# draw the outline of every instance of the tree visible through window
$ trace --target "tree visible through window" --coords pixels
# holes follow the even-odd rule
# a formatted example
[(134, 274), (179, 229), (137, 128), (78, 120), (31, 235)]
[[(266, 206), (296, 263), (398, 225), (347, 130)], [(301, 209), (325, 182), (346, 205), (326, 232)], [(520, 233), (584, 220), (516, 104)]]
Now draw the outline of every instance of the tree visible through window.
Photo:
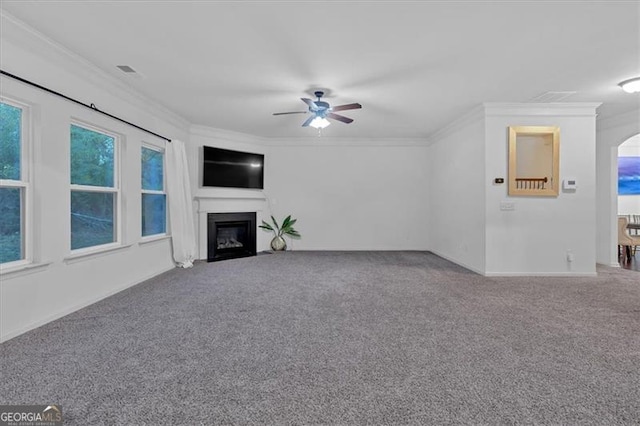
[(23, 176), (22, 157), (22, 109), (6, 103), (0, 103), (0, 179), (2, 183), (0, 187), (0, 264), (25, 259), (25, 225), (25, 200), (28, 187), (26, 180)]
[(166, 233), (166, 195), (164, 192), (164, 153), (158, 150), (142, 147), (141, 156), (141, 165), (142, 211), (142, 236), (148, 236)]
[(116, 141), (113, 136), (75, 125), (71, 125), (70, 175), (71, 185), (71, 250), (107, 244), (117, 241), (116, 223), (118, 191), (115, 176), (115, 157)]

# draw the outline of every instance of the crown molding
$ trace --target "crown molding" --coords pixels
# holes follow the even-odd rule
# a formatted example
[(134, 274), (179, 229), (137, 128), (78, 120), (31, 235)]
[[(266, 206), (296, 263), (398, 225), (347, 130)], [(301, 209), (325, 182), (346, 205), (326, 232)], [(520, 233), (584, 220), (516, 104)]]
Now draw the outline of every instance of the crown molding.
[(636, 109), (631, 111), (630, 111), (610, 117), (604, 118), (597, 118), (596, 123), (597, 131), (607, 130), (609, 129), (626, 126), (636, 127), (638, 132), (640, 133), (640, 109)]
[[(33, 52), (51, 62), (56, 66), (92, 84), (102, 87), (108, 87), (114, 96), (180, 129), (188, 130), (190, 134), (235, 142), (269, 146), (392, 146), (397, 147), (428, 146), (470, 124), (484, 117), (529, 115), (538, 116), (594, 116), (601, 103), (484, 103), (473, 108), (467, 113), (425, 138), (324, 138), (313, 137), (291, 138), (264, 137), (208, 127), (201, 125), (193, 125), (183, 117), (140, 93), (133, 87), (109, 74), (96, 65), (36, 30), (4, 10), (0, 9), (0, 26), (2, 38), (28, 51)], [(640, 122), (640, 109), (597, 121), (599, 130)], [(2, 62), (2, 67), (9, 65)]]
[(483, 119), (485, 116), (485, 112), (482, 104), (474, 107), (466, 113), (461, 116), (430, 135), (427, 139), (427, 145), (432, 145), (438, 141), (450, 135), (455, 133), (461, 129), (478, 121)]
[(596, 116), (596, 109), (603, 103), (595, 102), (589, 102), (569, 103), (565, 102), (551, 103), (533, 103), (482, 103), (486, 117), (495, 116), (519, 116), (523, 115), (542, 116)]
[(325, 138), (317, 137), (293, 138), (269, 138), (266, 142), (269, 146), (278, 147), (303, 146), (316, 146), (357, 147), (422, 147), (426, 146), (426, 139), (400, 138), (386, 138), (382, 139), (370, 138)]
[(258, 136), (229, 130), (215, 128), (203, 125), (191, 125), (189, 128), (190, 135), (195, 136), (200, 136), (213, 139), (239, 143), (262, 145), (266, 144), (266, 139)]
[(401, 147), (426, 146), (426, 139), (396, 138), (374, 139), (376, 138), (337, 138), (309, 137), (299, 137), (295, 138), (285, 137), (263, 137), (220, 129), (210, 127), (202, 125), (192, 125), (190, 128), (190, 134), (194, 136), (200, 136), (213, 139), (238, 143), (242, 143), (274, 147), (283, 146), (338, 146), (342, 147), (349, 146), (380, 146)]
[[(31, 27), (4, 10), (0, 9), (0, 24), (2, 39), (8, 41), (23, 49), (44, 58), (54, 65), (79, 78), (97, 86), (107, 88), (116, 98), (159, 118), (176, 127), (185, 130), (189, 128), (189, 122), (179, 115), (140, 93), (133, 87), (107, 73), (96, 65)], [(10, 65), (3, 62), (1, 67), (9, 69)], [(45, 82), (35, 82), (41, 85)], [(6, 71), (14, 73), (11, 69)], [(15, 72), (16, 76), (21, 73)], [(89, 99), (84, 102), (90, 103)]]
[(524, 115), (537, 116), (596, 116), (596, 109), (602, 103), (588, 103), (484, 103), (473, 108), (468, 112), (439, 130), (430, 135), (428, 139), (428, 145), (432, 145), (439, 140), (456, 132), (461, 128), (465, 127), (486, 117), (507, 116), (520, 116)]

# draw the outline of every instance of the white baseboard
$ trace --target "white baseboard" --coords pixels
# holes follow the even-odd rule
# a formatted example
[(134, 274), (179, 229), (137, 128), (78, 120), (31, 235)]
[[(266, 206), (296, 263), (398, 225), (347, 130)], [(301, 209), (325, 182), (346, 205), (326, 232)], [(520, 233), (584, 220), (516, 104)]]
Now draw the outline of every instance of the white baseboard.
[(607, 266), (608, 267), (619, 268), (621, 267), (618, 261), (614, 263), (605, 264), (603, 263), (597, 263), (597, 265)]
[(563, 272), (537, 272), (532, 271), (528, 272), (486, 272), (474, 267), (472, 267), (437, 251), (429, 250), (433, 253), (443, 258), (456, 264), (486, 277), (593, 277), (597, 276), (597, 272), (584, 272), (582, 273), (569, 271)]
[(434, 250), (426, 250), (432, 253), (449, 261), (476, 273), (481, 275), (485, 275), (484, 271), (466, 264), (450, 257), (439, 252)]
[(175, 268), (175, 266), (170, 266), (141, 278), (133, 282), (123, 285), (103, 294), (78, 304), (65, 309), (46, 317), (33, 322), (17, 330), (12, 331), (4, 335), (0, 336), (0, 343), (2, 343), (27, 332), (34, 329), (91, 305), (138, 284)]
[(569, 271), (565, 272), (486, 272), (484, 276), (491, 277), (596, 277), (597, 273), (595, 272), (579, 273)]

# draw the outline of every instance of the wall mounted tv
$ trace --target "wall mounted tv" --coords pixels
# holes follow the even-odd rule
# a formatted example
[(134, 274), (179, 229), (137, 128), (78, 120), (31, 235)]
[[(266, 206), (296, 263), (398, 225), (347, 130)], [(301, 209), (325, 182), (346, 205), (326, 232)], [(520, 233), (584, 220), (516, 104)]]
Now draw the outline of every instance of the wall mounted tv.
[(263, 189), (264, 173), (264, 155), (260, 154), (241, 152), (205, 146), (203, 148), (203, 186), (210, 187), (222, 187)]

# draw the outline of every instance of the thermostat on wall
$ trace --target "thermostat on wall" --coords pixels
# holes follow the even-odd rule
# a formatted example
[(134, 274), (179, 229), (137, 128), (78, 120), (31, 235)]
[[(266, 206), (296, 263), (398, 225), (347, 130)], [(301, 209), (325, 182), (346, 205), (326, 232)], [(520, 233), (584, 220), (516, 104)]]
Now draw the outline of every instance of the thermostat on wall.
[(563, 189), (568, 189), (572, 190), (577, 188), (577, 180), (574, 178), (565, 178), (563, 181)]

